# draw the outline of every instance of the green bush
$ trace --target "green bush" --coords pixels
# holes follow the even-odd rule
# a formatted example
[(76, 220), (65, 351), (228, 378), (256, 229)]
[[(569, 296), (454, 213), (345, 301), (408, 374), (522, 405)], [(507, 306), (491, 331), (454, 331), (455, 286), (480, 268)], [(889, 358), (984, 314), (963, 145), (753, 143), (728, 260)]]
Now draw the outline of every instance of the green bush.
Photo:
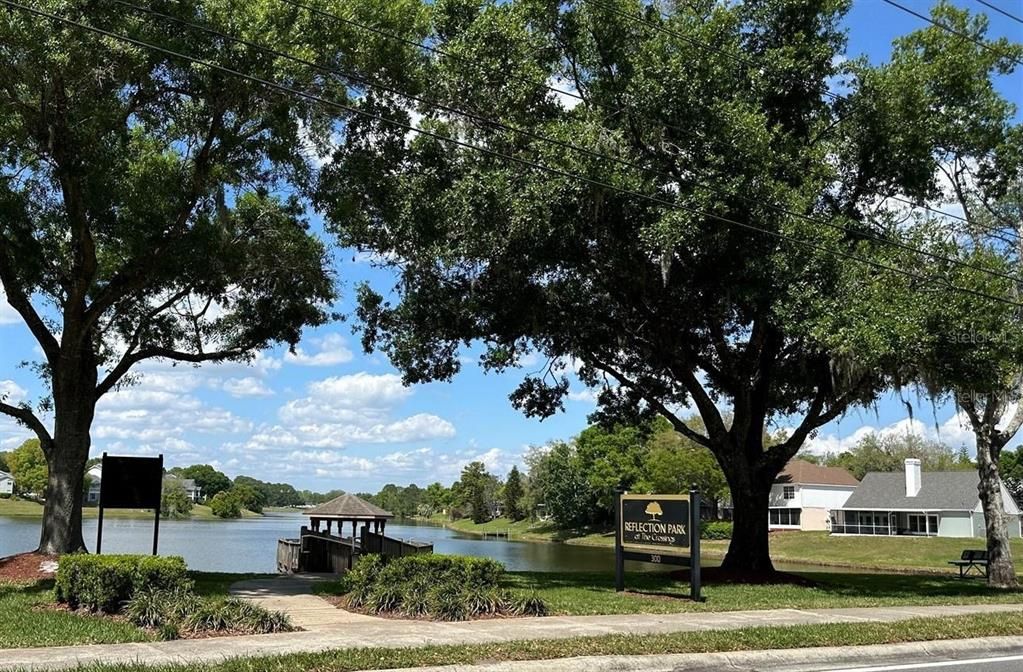
[(515, 593), (505, 598), (505, 610), (517, 616), (547, 616), (549, 613), (549, 608), (543, 599), (535, 592), (535, 591), (526, 593)]
[(212, 498), (209, 502), (211, 513), (216, 516), (222, 518), (240, 518), (242, 514), (242, 504), (238, 497), (229, 492), (220, 492)]
[(184, 560), (179, 557), (163, 557), (132, 555), (98, 555), (75, 554), (61, 556), (56, 576), (55, 594), (58, 602), (65, 603), (72, 607), (114, 613), (120, 611), (124, 604), (143, 591), (173, 590), (191, 586)]
[[(374, 613), (396, 613), (413, 618), (431, 616), (445, 620), (459, 621), (474, 617), (513, 612), (517, 602), (501, 593), (500, 583), (504, 573), (504, 566), (494, 560), (472, 557), (420, 554), (386, 561), (379, 555), (364, 555), (336, 586), (345, 595), (348, 607), (365, 609)], [(537, 597), (540, 607), (521, 613), (546, 612), (546, 605)]]
[(731, 539), (733, 526), (732, 522), (728, 521), (703, 521), (701, 524), (701, 539), (714, 540), (724, 540)]

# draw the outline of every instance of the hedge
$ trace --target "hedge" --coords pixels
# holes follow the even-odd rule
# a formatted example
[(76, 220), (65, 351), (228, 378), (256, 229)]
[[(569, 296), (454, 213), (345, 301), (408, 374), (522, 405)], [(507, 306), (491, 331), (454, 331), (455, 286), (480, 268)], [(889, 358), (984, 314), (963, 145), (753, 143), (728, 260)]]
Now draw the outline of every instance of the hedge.
[(731, 521), (705, 521), (701, 523), (701, 539), (712, 540), (724, 540), (731, 539), (732, 535), (733, 525)]
[(503, 565), (491, 559), (461, 556), (421, 554), (388, 560), (379, 555), (368, 555), (359, 559), (354, 568), (340, 579), (340, 592), (346, 594), (347, 606), (376, 613), (391, 613), (413, 618), (429, 616), (446, 620), (461, 620), (494, 614), (543, 615), (547, 613), (546, 604), (537, 595), (510, 593), (499, 588), (505, 570)]
[(56, 577), (55, 594), (58, 602), (65, 603), (72, 607), (114, 613), (119, 612), (124, 603), (145, 590), (170, 590), (190, 586), (191, 582), (187, 577), (187, 567), (183, 558), (134, 555), (100, 555), (74, 554), (62, 556), (59, 561)]

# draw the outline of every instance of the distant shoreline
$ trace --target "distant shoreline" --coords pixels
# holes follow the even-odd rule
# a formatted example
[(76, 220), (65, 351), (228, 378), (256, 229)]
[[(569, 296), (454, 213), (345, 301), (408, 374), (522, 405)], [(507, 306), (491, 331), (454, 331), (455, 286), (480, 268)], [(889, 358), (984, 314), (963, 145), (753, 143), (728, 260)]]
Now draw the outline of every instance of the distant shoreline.
[[(43, 505), (33, 501), (17, 499), (0, 499), (0, 518), (33, 519), (41, 519), (43, 514)], [(170, 520), (192, 520), (229, 522), (235, 520), (259, 518), (264, 515), (245, 510), (240, 518), (220, 518), (212, 514), (208, 506), (196, 504), (189, 516)], [(151, 520), (154, 516), (153, 510), (105, 509), (104, 518), (128, 519)], [(98, 517), (98, 509), (94, 507), (86, 507), (83, 511), (83, 519), (94, 519)]]

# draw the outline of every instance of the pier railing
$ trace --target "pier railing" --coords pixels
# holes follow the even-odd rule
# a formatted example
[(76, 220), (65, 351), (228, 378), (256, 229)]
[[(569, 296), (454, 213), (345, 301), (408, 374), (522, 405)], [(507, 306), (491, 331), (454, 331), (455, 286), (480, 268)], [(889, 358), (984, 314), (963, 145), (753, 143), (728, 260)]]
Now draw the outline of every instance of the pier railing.
[(352, 568), (356, 558), (363, 553), (376, 553), (388, 557), (402, 557), (408, 555), (433, 552), (433, 544), (393, 538), (362, 529), (361, 538), (339, 537), (302, 527), (300, 539), (279, 539), (277, 550), (277, 568), (279, 573), (313, 572), (322, 573), (341, 573)]
[(375, 533), (363, 527), (361, 542), (361, 551), (365, 553), (378, 553), (388, 557), (400, 557), (422, 553), (433, 553), (433, 544), (429, 543), (398, 539)]

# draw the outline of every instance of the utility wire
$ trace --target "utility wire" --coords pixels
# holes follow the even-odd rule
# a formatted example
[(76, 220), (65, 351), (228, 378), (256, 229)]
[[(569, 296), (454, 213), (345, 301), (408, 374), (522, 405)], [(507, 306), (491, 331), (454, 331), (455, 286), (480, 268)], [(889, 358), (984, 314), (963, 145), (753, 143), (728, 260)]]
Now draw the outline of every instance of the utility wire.
[(1001, 51), (985, 41), (976, 39), (968, 34), (907, 7), (895, 0), (883, 0), (883, 2), (920, 19), (951, 34), (971, 42), (995, 55), (1013, 62), (1023, 67), (1023, 61)]
[(703, 211), (644, 193), (618, 187), (596, 179), (476, 145), (402, 122), (389, 119), (377, 114), (240, 71), (223, 65), (145, 41), (68, 18), (10, 0), (0, 0), (0, 4), (34, 15), (159, 53), (251, 82), (279, 92), (369, 118), (412, 132), (524, 166), (660, 205), (684, 211), (815, 250), (849, 259), (882, 271), (888, 271), (926, 283), (937, 282), (950, 290), (1023, 309), (1023, 304), (967, 287), (956, 286), (946, 279), (932, 277), (837, 250), (826, 248), (809, 241), (716, 214)]
[(979, 3), (1011, 19), (1020, 23), (1023, 23), (1023, 18), (1007, 11), (987, 0), (975, 0)]
[[(332, 19), (375, 34), (382, 37), (398, 41), (410, 46), (423, 49), (429, 52), (459, 61), (475, 67), (479, 65), (475, 61), (446, 50), (419, 42), (391, 32), (309, 5), (298, 0), (279, 0), (284, 3), (305, 10), (322, 17)], [(585, 97), (574, 91), (569, 91), (533, 81), (528, 78), (513, 75), (512, 78), (532, 86), (540, 86), (554, 93), (571, 97), (587, 104), (594, 105), (609, 112), (614, 116), (622, 111)], [(935, 214), (966, 223), (971, 223), (965, 217), (927, 205), (922, 205), (910, 199), (894, 195), (883, 197), (887, 200), (897, 201), (916, 209), (924, 209)], [(690, 137), (695, 137), (692, 131), (662, 122), (657, 122)], [(633, 17), (642, 22), (659, 29), (657, 25), (638, 17)], [(1008, 244), (1015, 244), (1015, 241), (994, 236)]]
[(860, 230), (815, 217), (774, 204), (755, 201), (751, 198), (729, 193), (720, 187), (693, 179), (686, 180), (631, 161), (504, 123), (495, 119), (436, 102), (369, 79), (357, 74), (331, 67), (241, 38), (226, 34), (212, 27), (177, 17), (124, 0), (109, 0), (131, 10), (149, 14), (170, 22), (203, 32), (209, 35), (251, 48), (327, 74), (337, 75), (417, 102), (423, 105), (465, 117), (483, 125), (503, 129), (548, 145), (555, 145), (595, 159), (612, 162), (666, 180), (704, 188), (727, 197), (734, 197), (751, 204), (764, 206), (776, 212), (798, 218), (809, 223), (819, 224), (855, 237), (862, 237), (928, 258), (1016, 282), (1023, 282), (1019, 276), (984, 268), (940, 254), (921, 249), (894, 239), (887, 238), (867, 230)]
[[(655, 30), (669, 35), (695, 46), (702, 46), (744, 65), (755, 69), (756, 65), (751, 59), (731, 54), (706, 43), (695, 40), (661, 24), (650, 21), (639, 15), (634, 14), (596, 0), (583, 0), (589, 4), (599, 7), (635, 22), (646, 25)], [(971, 222), (965, 217), (926, 205), (921, 205), (909, 199), (894, 195), (883, 197), (887, 200), (893, 200), (910, 206), (915, 209), (921, 209), (956, 220), (962, 221), (987, 232), (995, 238), (1011, 245), (1015, 245), (1017, 241), (1007, 239), (975, 222)], [(849, 98), (840, 94), (836, 94), (826, 89), (817, 89), (819, 93), (830, 97), (837, 101), (849, 102)], [(665, 14), (657, 12), (663, 18), (667, 18)], [(281, 0), (287, 2), (291, 0)]]

